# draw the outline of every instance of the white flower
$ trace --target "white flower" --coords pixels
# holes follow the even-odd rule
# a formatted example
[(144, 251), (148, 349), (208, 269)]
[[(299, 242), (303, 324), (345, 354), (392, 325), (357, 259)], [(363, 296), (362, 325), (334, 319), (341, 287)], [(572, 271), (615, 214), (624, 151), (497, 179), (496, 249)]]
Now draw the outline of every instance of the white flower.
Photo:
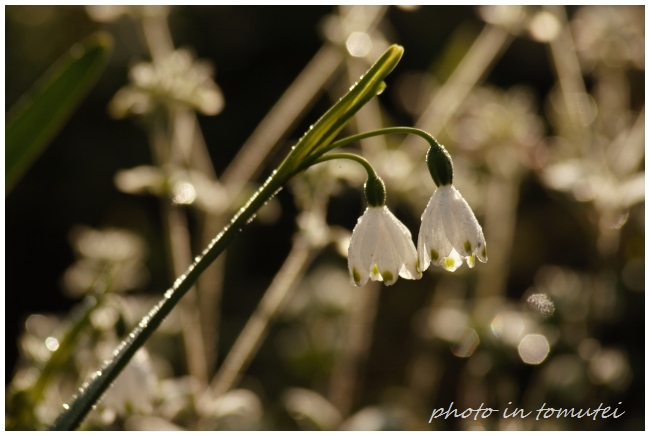
[(353, 231), (348, 252), (348, 264), (353, 284), (363, 286), (369, 278), (376, 281), (383, 281), (385, 285), (392, 285), (397, 279), (398, 275), (407, 279), (418, 279), (422, 276), (417, 267), (417, 253), (409, 231), (385, 206), (373, 207), (367, 207), (365, 212), (359, 219)]
[(430, 263), (441, 266), (447, 270), (454, 271), (462, 265), (463, 257), (471, 269), (474, 265), (476, 256), (482, 263), (487, 261), (486, 243), (482, 230), (471, 209), (460, 193), (451, 185), (442, 185), (434, 192), (422, 216), (422, 223), (419, 234), (417, 251), (419, 264), (422, 271), (426, 270)]

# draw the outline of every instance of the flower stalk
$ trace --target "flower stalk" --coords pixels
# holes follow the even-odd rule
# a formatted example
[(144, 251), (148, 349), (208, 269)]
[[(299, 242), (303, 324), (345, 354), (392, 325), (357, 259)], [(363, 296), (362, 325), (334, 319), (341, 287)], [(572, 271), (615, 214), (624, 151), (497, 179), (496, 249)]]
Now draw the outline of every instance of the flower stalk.
[(318, 156), (322, 154), (355, 113), (366, 103), (385, 88), (383, 80), (398, 63), (403, 53), (403, 47), (392, 45), (355, 86), (316, 122), (299, 141), (279, 167), (266, 181), (263, 185), (237, 213), (223, 231), (214, 238), (203, 252), (188, 269), (186, 273), (178, 278), (159, 303), (154, 306), (113, 353), (113, 359), (109, 361), (79, 388), (79, 393), (70, 405), (65, 404), (63, 412), (52, 425), (51, 430), (70, 430), (76, 428), (138, 350), (154, 332), (179, 301), (196, 282), (200, 276), (254, 217), (257, 211), (268, 201), (289, 181), (306, 168), (304, 164), (308, 156)]

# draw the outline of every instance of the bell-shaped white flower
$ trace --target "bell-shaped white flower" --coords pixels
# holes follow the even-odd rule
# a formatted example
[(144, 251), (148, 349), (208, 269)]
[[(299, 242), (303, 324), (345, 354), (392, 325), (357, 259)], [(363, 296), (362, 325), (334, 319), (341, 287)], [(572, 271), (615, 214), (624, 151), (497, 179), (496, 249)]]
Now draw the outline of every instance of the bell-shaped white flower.
[(461, 266), (464, 258), (471, 269), (474, 265), (476, 256), (482, 262), (487, 262), (486, 244), (482, 229), (470, 207), (460, 193), (450, 183), (438, 187), (432, 196), (422, 216), (422, 222), (419, 234), (417, 251), (420, 270), (425, 271), (431, 263), (441, 266), (447, 270), (454, 271)]
[(422, 276), (417, 267), (417, 253), (410, 232), (389, 210), (385, 205), (380, 206), (369, 206), (359, 220), (353, 231), (348, 252), (348, 265), (352, 283), (358, 286), (363, 286), (369, 278), (376, 281), (383, 281), (385, 285), (392, 285), (397, 279), (398, 275), (407, 279), (418, 279)]

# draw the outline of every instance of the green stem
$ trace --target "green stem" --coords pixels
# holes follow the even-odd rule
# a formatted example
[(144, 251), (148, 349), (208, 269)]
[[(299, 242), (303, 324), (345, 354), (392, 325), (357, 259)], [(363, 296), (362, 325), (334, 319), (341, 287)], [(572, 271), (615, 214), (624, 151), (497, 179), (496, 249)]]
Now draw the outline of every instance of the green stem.
[(335, 153), (323, 156), (322, 156), (313, 164), (316, 164), (332, 160), (341, 159), (345, 159), (354, 161), (362, 165), (368, 174), (368, 178), (379, 178), (374, 169), (368, 161), (364, 158), (360, 156), (350, 153)]
[(367, 160), (357, 155), (349, 153), (337, 153), (321, 156), (315, 163), (315, 164), (336, 159), (346, 159), (354, 161), (362, 165), (367, 172), (368, 178), (364, 186), (364, 193), (369, 206), (374, 207), (380, 207), (385, 205), (386, 201), (386, 194), (385, 185), (383, 181), (376, 173), (374, 169)]
[(394, 45), (389, 48), (354, 87), (317, 121), (314, 125), (298, 142), (279, 167), (249, 201), (235, 216), (222, 232), (213, 239), (205, 250), (165, 294), (164, 298), (146, 315), (114, 352), (114, 358), (93, 375), (90, 380), (79, 389), (79, 393), (71, 405), (64, 405), (64, 411), (57, 419), (50, 430), (70, 430), (76, 428), (100, 397), (111, 384), (137, 351), (146, 341), (180, 300), (195, 283), (201, 274), (223, 251), (248, 222), (254, 218), (256, 212), (281, 189), (283, 185), (302, 170), (304, 161), (314, 154), (323, 155), (317, 150), (327, 148), (356, 112), (371, 99), (384, 89), (383, 79), (390, 73), (399, 61), (404, 48)]
[(433, 179), (437, 186), (452, 184), (453, 178), (453, 166), (451, 158), (446, 149), (429, 133), (420, 129), (409, 127), (390, 127), (367, 132), (351, 136), (329, 144), (327, 146), (316, 149), (305, 159), (300, 168), (303, 170), (321, 161), (325, 153), (361, 140), (376, 136), (392, 134), (411, 134), (419, 136), (427, 141), (430, 146), (427, 156), (427, 163)]
[(278, 173), (268, 178), (266, 182), (240, 211), (236, 215), (222, 232), (216, 236), (204, 251), (188, 269), (186, 273), (177, 279), (173, 287), (166, 292), (163, 299), (147, 314), (114, 352), (114, 357), (92, 376), (90, 381), (84, 384), (79, 390), (79, 394), (71, 405), (64, 405), (64, 411), (57, 419), (50, 429), (55, 430), (71, 430), (78, 426), (102, 394), (110, 385), (136, 352), (146, 341), (180, 300), (194, 284), (203, 271), (210, 265), (253, 217), (257, 210), (273, 197), (287, 180), (286, 175), (282, 176)]
[(411, 134), (419, 136), (426, 140), (432, 148), (433, 147), (445, 148), (439, 144), (431, 134), (423, 130), (411, 127), (389, 127), (353, 135), (331, 143), (327, 147), (323, 147), (310, 154), (301, 167), (304, 170), (315, 163), (326, 153), (335, 149), (346, 146), (353, 143), (367, 138), (384, 135), (395, 134)]

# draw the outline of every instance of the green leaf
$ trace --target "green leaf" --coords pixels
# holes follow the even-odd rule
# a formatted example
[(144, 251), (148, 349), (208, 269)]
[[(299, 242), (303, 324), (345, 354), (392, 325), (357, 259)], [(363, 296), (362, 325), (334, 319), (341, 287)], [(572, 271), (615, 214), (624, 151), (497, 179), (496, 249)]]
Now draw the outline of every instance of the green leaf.
[[(386, 86), (383, 80), (395, 67), (403, 56), (404, 48), (398, 45), (391, 45), (375, 63), (350, 90), (317, 121), (314, 125), (300, 140), (288, 158), (296, 163), (296, 167), (302, 163), (307, 156), (318, 156), (320, 150), (329, 145), (361, 107), (378, 94), (382, 93)], [(289, 166), (292, 170), (296, 168)]]
[(49, 430), (72, 430), (78, 427), (92, 407), (112, 383), (136, 352), (153, 333), (180, 300), (196, 282), (201, 274), (225, 249), (228, 245), (252, 219), (257, 211), (281, 189), (283, 185), (302, 170), (301, 165), (309, 153), (315, 153), (314, 148), (327, 147), (350, 119), (363, 105), (384, 89), (383, 80), (399, 61), (403, 52), (403, 48), (395, 45), (389, 48), (353, 89), (331, 108), (298, 143), (276, 171), (235, 215), (227, 226), (213, 239), (205, 250), (164, 295), (163, 299), (155, 305), (118, 347), (114, 352), (112, 360), (108, 361), (81, 388), (71, 404), (65, 404), (64, 409)]
[(6, 196), (35, 160), (60, 130), (98, 79), (104, 69), (113, 45), (112, 36), (103, 32), (98, 32), (82, 42), (74, 45), (33, 87), (27, 95), (22, 97), (16, 105), (7, 113), (5, 160), (5, 190)]

